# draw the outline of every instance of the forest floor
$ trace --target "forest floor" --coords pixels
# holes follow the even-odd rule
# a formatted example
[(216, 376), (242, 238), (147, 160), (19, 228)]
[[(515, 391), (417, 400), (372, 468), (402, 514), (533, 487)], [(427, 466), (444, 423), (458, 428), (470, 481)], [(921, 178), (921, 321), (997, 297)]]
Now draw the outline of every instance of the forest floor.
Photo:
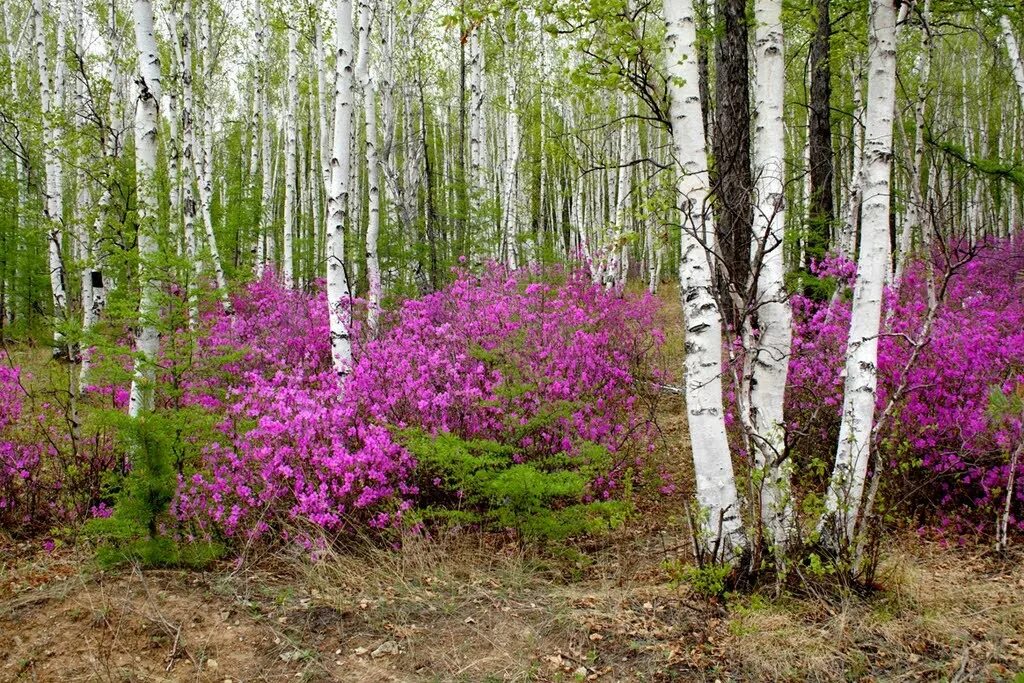
[(411, 681), (1022, 680), (1024, 658), (1024, 562), (997, 561), (974, 549), (947, 549), (912, 538), (888, 548), (880, 577), (882, 589), (867, 598), (809, 594), (773, 599), (770, 590), (712, 602), (673, 582), (664, 562), (683, 552), (669, 547), (683, 534), (670, 517), (642, 514), (629, 527), (587, 547), (536, 550), (498, 537), (464, 533), (406, 545), (400, 552), (363, 545), (312, 564), (299, 557), (249, 557), (242, 566), (225, 564), (205, 572), (169, 570), (98, 570), (86, 548), (59, 548), (49, 554), (34, 545), (7, 542), (0, 550), (0, 681), (269, 681), (274, 680)]
[[(598, 538), (572, 544), (524, 545), (504, 535), (465, 532), (407, 541), (399, 551), (359, 541), (312, 564), (305, 555), (255, 554), (205, 570), (100, 570), (85, 543), (44, 551), (39, 544), (0, 538), (0, 681), (524, 681), (929, 680), (1024, 681), (1024, 555), (997, 560), (983, 547), (948, 548), (911, 536), (894, 537), (884, 549), (878, 590), (866, 597), (832, 591), (775, 597), (772, 589), (711, 601), (674, 580), (673, 564), (687, 561), (689, 534), (680, 495), (669, 497), (642, 490), (636, 496), (637, 512), (625, 527)], [(670, 394), (658, 403), (659, 442), (656, 457), (665, 465), (688, 462), (682, 399)]]

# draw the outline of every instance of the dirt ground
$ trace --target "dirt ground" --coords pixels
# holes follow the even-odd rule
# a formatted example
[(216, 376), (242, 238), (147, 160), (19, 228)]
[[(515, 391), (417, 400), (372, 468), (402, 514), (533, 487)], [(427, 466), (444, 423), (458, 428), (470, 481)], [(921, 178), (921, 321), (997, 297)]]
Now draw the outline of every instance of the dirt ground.
[(502, 538), (469, 534), (408, 544), (402, 551), (361, 546), (311, 563), (299, 557), (252, 557), (244, 566), (222, 565), (210, 571), (100, 571), (85, 551), (6, 544), (0, 578), (0, 681), (425, 681), (1006, 680), (1024, 680), (1024, 569), (1021, 562), (997, 561), (967, 550), (951, 550), (920, 542), (890, 549), (882, 576), (884, 590), (868, 598), (809, 595), (776, 599), (766, 594), (741, 595), (719, 605), (673, 583), (663, 561), (679, 553), (669, 545), (677, 530), (662, 522), (634, 527), (592, 546), (532, 551)]

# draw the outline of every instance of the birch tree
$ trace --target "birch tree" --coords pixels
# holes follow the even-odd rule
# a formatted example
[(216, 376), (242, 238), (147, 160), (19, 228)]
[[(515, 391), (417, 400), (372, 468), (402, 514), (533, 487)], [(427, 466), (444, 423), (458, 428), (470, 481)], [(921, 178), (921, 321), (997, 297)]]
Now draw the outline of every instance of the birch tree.
[(136, 339), (136, 355), (129, 399), (129, 415), (134, 418), (152, 410), (154, 405), (155, 364), (159, 344), (157, 288), (151, 262), (157, 254), (157, 212), (158, 202), (156, 178), (161, 92), (162, 87), (159, 54), (154, 33), (153, 11), (150, 0), (134, 0), (133, 12), (138, 58), (138, 74), (136, 82), (138, 94), (135, 118), (135, 145), (139, 227), (138, 242), (141, 295), (139, 307), (139, 327)]
[(359, 52), (356, 71), (362, 96), (366, 145), (366, 161), (369, 201), (365, 248), (367, 284), (367, 323), (371, 332), (376, 332), (380, 313), (381, 299), (381, 277), (378, 250), (380, 223), (380, 191), (376, 105), (376, 84), (370, 62), (370, 39), (373, 10), (370, 0), (359, 0)]
[(1013, 26), (1007, 14), (1001, 14), (1000, 19), (1000, 25), (1002, 32), (1003, 38), (1011, 65), (1014, 79), (1022, 107), (1024, 107), (1024, 61), (1022, 61), (1018, 43)]
[(784, 124), (785, 66), (783, 51), (782, 0), (755, 0), (755, 91), (754, 166), (756, 174), (756, 206), (753, 219), (754, 253), (753, 266), (757, 274), (756, 293), (758, 332), (756, 344), (750, 334), (747, 340), (752, 366), (750, 385), (750, 419), (753, 430), (755, 466), (760, 475), (760, 510), (771, 539), (779, 545), (787, 544), (794, 520), (790, 496), (790, 463), (786, 456), (784, 399), (792, 337), (792, 316), (785, 286), (784, 243), (785, 210), (784, 187), (785, 173)]
[[(48, 245), (49, 275), (55, 321), (53, 341), (55, 356), (69, 353), (60, 327), (66, 317), (67, 307), (66, 281), (63, 256), (63, 177), (61, 161), (57, 154), (61, 145), (56, 123), (62, 106), (62, 77), (58, 76), (52, 83), (51, 78), (44, 20), (44, 0), (34, 0), (33, 12), (42, 116), (44, 159), (44, 217), (47, 225)], [(62, 22), (58, 20), (58, 42), (62, 45)], [(62, 49), (58, 47), (58, 64), (64, 60)], [(59, 75), (63, 69), (59, 65), (56, 70)]]
[(345, 265), (345, 248), (346, 208), (350, 182), (351, 146), (350, 142), (353, 123), (353, 106), (354, 68), (352, 12), (351, 0), (337, 0), (335, 21), (336, 69), (334, 84), (334, 126), (331, 165), (331, 184), (328, 196), (327, 235), (327, 297), (331, 342), (331, 352), (333, 367), (340, 377), (345, 378), (350, 371), (351, 359), (350, 325), (351, 321), (351, 295)]
[(282, 260), (281, 264), (283, 281), (286, 287), (290, 288), (294, 286), (295, 278), (294, 257), (295, 211), (295, 193), (297, 181), (297, 139), (296, 107), (298, 99), (298, 79), (297, 68), (298, 64), (297, 31), (293, 28), (288, 28), (288, 50), (287, 93), (285, 105), (285, 187), (282, 250)]
[(896, 34), (896, 10), (892, 0), (871, 0), (868, 59), (868, 82), (862, 179), (861, 238), (845, 366), (844, 396), (836, 458), (828, 489), (821, 527), (826, 540), (837, 547), (848, 546), (854, 539), (869, 462), (877, 391), (878, 337), (880, 331), (883, 287), (889, 262), (890, 180), (895, 100)]
[(699, 92), (695, 17), (692, 0), (667, 0), (664, 4), (672, 138), (678, 172), (678, 196), (682, 209), (680, 278), (686, 340), (685, 395), (698, 501), (702, 509), (703, 525), (700, 543), (710, 559), (720, 558), (728, 562), (735, 561), (746, 544), (728, 441), (726, 437), (721, 376), (722, 354), (722, 316), (714, 295), (713, 260), (716, 247), (715, 229), (708, 202), (709, 180)]

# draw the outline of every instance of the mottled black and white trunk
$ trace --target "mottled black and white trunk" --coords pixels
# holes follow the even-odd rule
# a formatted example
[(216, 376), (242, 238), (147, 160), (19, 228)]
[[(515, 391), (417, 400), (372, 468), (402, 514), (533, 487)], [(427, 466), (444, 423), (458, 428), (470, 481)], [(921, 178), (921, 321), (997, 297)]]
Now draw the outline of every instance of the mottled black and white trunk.
[(333, 367), (340, 376), (345, 377), (349, 373), (352, 359), (350, 335), (351, 313), (351, 295), (345, 267), (345, 238), (347, 197), (350, 191), (351, 135), (353, 125), (354, 79), (354, 44), (351, 0), (337, 0), (335, 33), (336, 47), (336, 66), (334, 96), (334, 126), (331, 165), (331, 184), (328, 196), (327, 233), (327, 296), (331, 342), (331, 352)]
[(152, 260), (157, 256), (157, 221), (159, 204), (156, 178), (161, 90), (161, 74), (158, 48), (154, 33), (153, 14), (150, 0), (135, 0), (133, 13), (138, 54), (138, 70), (137, 81), (138, 99), (135, 116), (135, 144), (137, 193), (139, 269), (141, 291), (134, 371), (129, 400), (129, 416), (136, 417), (154, 408), (155, 365), (159, 344), (158, 320), (159, 314), (158, 289), (154, 276)]
[(726, 434), (721, 374), (722, 360), (722, 316), (714, 292), (715, 283), (712, 265), (716, 248), (715, 228), (708, 200), (710, 192), (706, 143), (702, 121), (698, 76), (696, 24), (692, 0), (667, 0), (664, 4), (672, 137), (678, 173), (678, 196), (682, 209), (680, 280), (686, 340), (686, 366), (685, 394), (698, 501), (701, 508), (702, 524), (698, 542), (706, 554), (728, 562), (736, 560), (746, 544), (729, 445)]
[(869, 462), (877, 392), (878, 366), (878, 336), (880, 331), (883, 288), (889, 264), (890, 186), (895, 102), (896, 62), (896, 11), (892, 0), (870, 0), (868, 82), (862, 179), (861, 238), (845, 366), (844, 396), (837, 454), (825, 502), (822, 531), (827, 542), (837, 546), (849, 546), (855, 534)]

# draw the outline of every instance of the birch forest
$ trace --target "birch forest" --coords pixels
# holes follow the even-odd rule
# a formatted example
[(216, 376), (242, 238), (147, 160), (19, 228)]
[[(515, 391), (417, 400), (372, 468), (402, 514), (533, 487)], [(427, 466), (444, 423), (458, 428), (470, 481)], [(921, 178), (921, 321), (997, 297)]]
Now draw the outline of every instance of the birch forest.
[(682, 681), (759, 680), (1024, 680), (1024, 480), (1024, 3), (1002, 0), (0, 0), (0, 680)]

